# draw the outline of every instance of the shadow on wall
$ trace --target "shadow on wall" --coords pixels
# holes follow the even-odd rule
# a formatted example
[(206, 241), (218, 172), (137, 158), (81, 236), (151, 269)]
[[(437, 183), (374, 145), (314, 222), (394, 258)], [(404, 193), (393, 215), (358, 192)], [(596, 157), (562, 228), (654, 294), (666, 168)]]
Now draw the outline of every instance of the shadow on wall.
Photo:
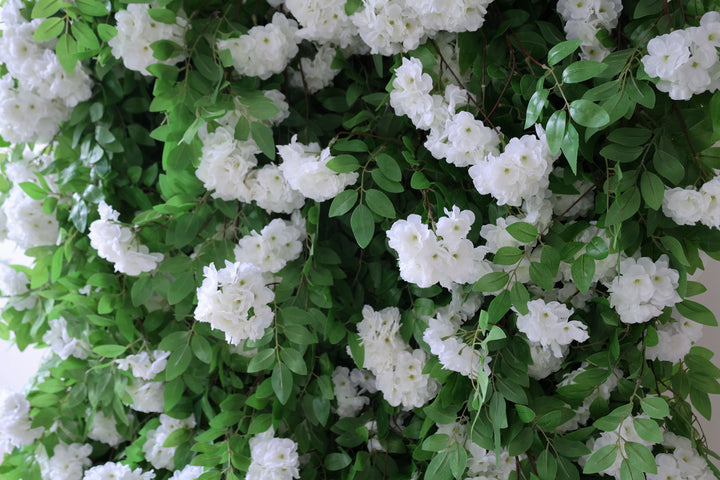
[[(707, 270), (697, 273), (691, 278), (702, 283), (709, 289), (704, 293), (692, 299), (706, 306), (720, 319), (720, 262), (707, 258), (703, 259)], [(720, 395), (711, 395), (713, 418), (709, 421), (698, 414), (702, 428), (707, 438), (710, 448), (720, 453)], [(704, 327), (703, 336), (699, 344), (715, 352), (713, 363), (720, 367), (720, 327)]]

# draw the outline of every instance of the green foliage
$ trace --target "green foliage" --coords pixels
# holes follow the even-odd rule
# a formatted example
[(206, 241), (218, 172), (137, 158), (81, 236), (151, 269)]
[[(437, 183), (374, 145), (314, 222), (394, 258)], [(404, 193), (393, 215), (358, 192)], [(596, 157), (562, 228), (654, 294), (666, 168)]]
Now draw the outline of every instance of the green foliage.
[[(468, 91), (462, 110), (501, 134), (500, 153), (512, 138), (542, 131), (555, 161), (547, 192), (553, 202), (572, 197), (543, 224), (526, 215), (529, 205), (503, 204), (477, 192), (466, 169), (434, 157), (425, 145), (430, 134), (396, 113), (390, 95), (400, 56), (334, 54), (334, 83), (313, 94), (286, 70), (262, 79), (237, 75), (231, 54), (217, 43), (269, 22), (275, 10), (265, 2), (160, 0), (147, 11), (152, 21), (169, 26), (185, 18), (184, 46), (165, 38), (149, 46), (156, 61), (148, 77), (124, 67), (107, 43), (118, 34), (115, 16), (128, 2), (38, 0), (25, 2), (24, 17), (38, 20), (33, 39), (51, 44), (65, 73), (85, 67), (94, 81), (92, 98), (77, 105), (45, 151), (53, 160), (33, 178), (12, 184), (10, 164), (18, 162), (26, 145), (12, 145), (0, 164), (0, 201), (15, 187), (60, 223), (58, 242), (26, 250), (35, 263), (16, 269), (26, 274), (30, 291), (10, 299), (0, 322), (0, 337), (13, 337), (20, 348), (41, 344), (52, 320), (66, 318), (69, 335), (87, 342), (87, 359), (53, 357), (28, 389), (32, 426), (46, 429), (36, 442), (8, 453), (0, 467), (0, 478), (41, 479), (39, 453), (52, 452), (58, 443), (91, 442), (93, 464), (121, 460), (134, 468), (151, 469), (142, 448), (160, 412), (131, 414), (129, 388), (138, 380), (115, 361), (155, 349), (169, 352), (165, 369), (153, 380), (164, 384), (164, 413), (180, 419), (192, 414), (198, 425), (169, 434), (164, 445), (175, 448), (174, 466), (197, 465), (207, 468), (201, 479), (242, 479), (251, 464), (250, 439), (272, 427), (278, 437), (293, 439), (303, 460), (300, 478), (398, 478), (459, 479), (470, 477), (475, 446), (507, 460), (512, 478), (569, 479), (594, 478), (617, 462), (622, 480), (657, 472), (654, 455), (670, 450), (661, 444), (666, 430), (689, 439), (702, 457), (710, 454), (689, 407), (710, 418), (710, 395), (720, 393), (720, 373), (707, 350), (696, 347), (674, 364), (654, 358), (664, 328), (678, 319), (716, 327), (716, 317), (704, 306), (687, 298), (705, 290), (687, 277), (704, 265), (700, 251), (718, 257), (719, 234), (703, 224), (679, 225), (665, 215), (662, 202), (669, 187), (700, 188), (720, 165), (720, 94), (700, 94), (685, 102), (671, 101), (645, 72), (641, 60), (652, 37), (697, 22), (709, 5), (649, 0), (625, 2), (618, 32), (599, 32), (598, 38), (615, 51), (602, 60), (580, 59), (581, 41), (566, 40), (560, 15), (544, 2), (495, 0), (481, 30), (433, 37), (401, 57), (419, 58), (438, 98), (451, 83)], [(229, 136), (258, 145), (257, 167), (284, 162), (275, 152), (296, 134), (300, 143), (330, 148), (329, 171), (356, 174), (359, 179), (328, 201), (307, 200), (295, 216), (306, 224), (300, 254), (267, 278), (274, 319), (261, 338), (231, 346), (220, 331), (194, 318), (206, 266), (235, 260), (237, 241), (287, 213), (268, 213), (254, 201), (241, 202), (209, 192), (196, 173), (206, 149), (204, 139), (237, 111)], [(364, 305), (400, 309), (399, 338), (425, 359), (423, 371), (437, 387), (436, 397), (416, 408), (391, 405), (382, 392), (361, 391), (362, 407), (355, 416), (342, 416), (335, 369), (362, 367), (375, 355), (357, 332)], [(414, 214), (437, 235), (443, 213), (455, 205), (475, 215), (466, 238), (476, 247), (491, 244), (486, 227), (509, 223), (471, 282), (450, 288), (445, 283), (421, 287), (403, 280), (405, 265), (387, 241), (390, 227)], [(624, 324), (609, 295), (621, 259), (635, 255), (656, 259), (665, 254), (678, 276), (680, 301), (646, 323)], [(564, 303), (591, 338), (573, 343), (556, 371), (538, 379), (530, 367), (537, 353), (517, 326), (517, 315), (531, 315), (528, 303), (539, 298)], [(102, 200), (114, 207), (139, 244), (163, 256), (157, 268), (139, 275), (120, 274), (92, 245), (87, 234)], [(429, 324), (458, 301), (478, 311), (450, 315), (458, 328), (454, 338), (476, 353), (475, 373), (467, 376), (445, 367), (425, 336)], [(114, 419), (124, 440), (116, 447), (87, 439), (98, 413)], [(591, 441), (622, 426), (631, 424), (644, 443), (623, 440), (593, 450)], [(307, 83), (299, 58), (311, 58), (318, 46), (306, 39), (289, 65)], [(270, 122), (282, 109), (263, 93), (277, 88), (290, 105), (287, 118), (277, 125)], [(367, 8), (360, 0), (348, 0), (343, 7), (347, 15)], [(569, 429), (581, 404), (588, 417)], [(167, 480), (173, 472), (157, 468), (156, 478)], [(583, 372), (558, 385), (582, 364)], [(601, 397), (607, 381), (618, 387)], [(163, 61), (182, 56), (174, 66)]]

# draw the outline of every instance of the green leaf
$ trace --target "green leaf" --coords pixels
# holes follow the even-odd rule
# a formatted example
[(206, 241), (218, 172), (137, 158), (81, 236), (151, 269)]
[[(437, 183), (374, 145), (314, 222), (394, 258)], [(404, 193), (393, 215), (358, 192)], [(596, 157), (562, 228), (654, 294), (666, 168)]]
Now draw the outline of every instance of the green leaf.
[(637, 159), (643, 152), (645, 148), (641, 146), (632, 147), (618, 144), (610, 143), (601, 149), (599, 153), (603, 157), (614, 162), (625, 163), (631, 162)]
[(530, 243), (536, 240), (538, 233), (537, 228), (529, 223), (521, 222), (516, 222), (511, 224), (506, 227), (507, 233), (517, 240), (523, 243)]
[(664, 183), (657, 175), (647, 170), (642, 174), (641, 181), (641, 189), (642, 197), (648, 207), (654, 210), (658, 210), (661, 207), (664, 195)]
[(586, 253), (591, 257), (596, 260), (601, 260), (605, 259), (609, 255), (609, 251), (608, 246), (605, 240), (597, 236), (593, 237), (586, 247)]
[(521, 315), (526, 315), (529, 311), (526, 304), (530, 301), (529, 294), (526, 287), (520, 282), (515, 282), (513, 286), (510, 291), (510, 297), (512, 304), (515, 308)]
[(179, 303), (196, 290), (196, 285), (193, 271), (189, 271), (177, 276), (175, 280), (170, 284), (167, 297), (168, 303), (171, 305), (175, 305)]
[(30, 197), (35, 200), (42, 200), (47, 196), (47, 192), (45, 191), (39, 186), (34, 183), (30, 182), (22, 182), (18, 184), (22, 190)]
[(279, 402), (283, 405), (285, 405), (291, 397), (293, 389), (293, 379), (292, 372), (286, 364), (279, 363), (273, 368), (271, 382), (273, 390), (275, 393)]
[(529, 270), (531, 280), (543, 289), (549, 292), (553, 290), (555, 282), (555, 277), (548, 267), (539, 262), (531, 262)]
[(611, 444), (603, 447), (591, 455), (583, 469), (583, 474), (590, 474), (602, 472), (612, 466), (617, 457), (618, 449), (616, 444)]
[(206, 338), (199, 334), (195, 333), (191, 339), (191, 346), (194, 356), (204, 363), (210, 364), (212, 360), (212, 348), (209, 342)]
[(191, 431), (186, 428), (183, 428), (172, 431), (167, 437), (165, 441), (162, 446), (166, 448), (176, 447), (190, 440), (191, 435)]
[(718, 326), (717, 321), (713, 312), (703, 305), (687, 299), (675, 305), (675, 306), (679, 313), (686, 318), (707, 326)]
[(639, 209), (641, 202), (641, 194), (637, 188), (632, 188), (620, 194), (610, 206), (605, 218), (605, 227), (609, 226), (619, 224), (633, 216)]
[(356, 364), (360, 368), (364, 368), (364, 348), (361, 342), (361, 340), (358, 334), (353, 332), (348, 332), (348, 344), (353, 358)]
[(267, 126), (260, 122), (252, 122), (250, 125), (250, 131), (253, 139), (264, 154), (273, 161), (275, 158), (275, 145), (272, 130)]
[(436, 433), (426, 438), (422, 443), (421, 448), (426, 451), (437, 452), (444, 450), (449, 446), (450, 442), (450, 438), (448, 434), (440, 433)]
[(587, 254), (583, 254), (578, 259), (573, 262), (571, 269), (572, 277), (575, 284), (578, 289), (582, 294), (586, 294), (592, 284), (593, 277), (595, 273), (595, 260)]
[(384, 192), (374, 189), (368, 189), (366, 192), (365, 200), (368, 206), (372, 211), (381, 216), (386, 218), (393, 219), (396, 217), (396, 212), (393, 204)]
[(519, 431), (517, 435), (511, 439), (507, 446), (509, 455), (512, 456), (516, 456), (521, 455), (530, 449), (535, 438), (535, 436), (532, 428), (525, 427)]
[(35, 19), (48, 17), (56, 13), (63, 6), (64, 0), (38, 0), (33, 7), (31, 14), (31, 18)]
[(383, 190), (387, 192), (394, 193), (400, 193), (404, 191), (404, 188), (401, 183), (393, 181), (387, 178), (382, 172), (379, 168), (370, 171), (372, 177), (377, 186)]
[(422, 172), (417, 171), (412, 174), (411, 180), (411, 188), (418, 190), (423, 190), (429, 188), (431, 185), (430, 181), (426, 177)]
[(332, 218), (343, 215), (349, 211), (357, 202), (358, 194), (357, 190), (345, 190), (337, 195), (332, 201), (329, 209), (328, 216)]
[(665, 236), (660, 239), (663, 246), (667, 248), (672, 258), (684, 266), (689, 267), (690, 263), (687, 258), (684, 250), (682, 245), (678, 239), (674, 237), (670, 236)]
[(92, 352), (102, 357), (109, 358), (113, 358), (117, 357), (121, 355), (126, 351), (127, 347), (120, 345), (101, 345), (92, 348)]
[(167, 383), (166, 384), (163, 397), (164, 397), (165, 410), (167, 411), (171, 410), (174, 406), (178, 404), (181, 399), (185, 389), (185, 385), (181, 378), (177, 378)]
[(280, 350), (280, 357), (282, 362), (293, 372), (300, 375), (307, 375), (307, 367), (305, 361), (300, 353), (296, 350), (291, 348), (285, 347)]
[(528, 104), (524, 128), (526, 129), (535, 124), (543, 109), (549, 95), (549, 90), (545, 89), (542, 89), (535, 92), (532, 96)]
[(625, 127), (614, 129), (608, 136), (608, 140), (614, 143), (626, 146), (640, 146), (646, 144), (652, 136), (652, 132), (644, 128)]
[(77, 43), (73, 37), (68, 34), (62, 34), (57, 41), (55, 49), (58, 60), (65, 71), (69, 74), (73, 74), (77, 61), (75, 55), (77, 52)]
[(87, 221), (88, 209), (86, 203), (82, 200), (81, 200), (74, 203), (70, 211), (70, 215), (69, 217), (76, 229), (80, 232), (84, 232), (87, 226)]
[(628, 461), (630, 466), (641, 471), (653, 474), (657, 474), (657, 467), (654, 456), (648, 447), (639, 443), (633, 442), (625, 442), (624, 446)]
[(547, 123), (546, 128), (546, 136), (548, 145), (552, 154), (555, 155), (559, 152), (566, 132), (566, 115), (564, 110), (557, 110), (552, 114)]
[(571, 102), (569, 110), (571, 118), (577, 123), (582, 126), (590, 128), (601, 128), (607, 125), (610, 121), (610, 116), (603, 108), (590, 101), (582, 99), (578, 99)]
[(685, 173), (685, 169), (682, 162), (678, 157), (671, 145), (661, 141), (653, 157), (653, 165), (656, 171), (662, 176), (674, 184), (679, 184), (683, 180)]
[(248, 364), (247, 371), (249, 373), (253, 373), (268, 369), (274, 365), (276, 361), (276, 353), (274, 348), (266, 348), (264, 349), (260, 349), (257, 354), (253, 356)]
[(330, 169), (338, 173), (343, 173), (352, 172), (356, 171), (359, 167), (358, 160), (354, 156), (347, 154), (342, 154), (332, 158), (327, 162), (326, 166)]
[(183, 348), (173, 351), (168, 359), (167, 366), (165, 370), (165, 375), (166, 381), (172, 380), (183, 374), (188, 368), (192, 360), (192, 353), (190, 348), (186, 344)]
[(372, 214), (367, 206), (363, 204), (360, 204), (355, 207), (351, 216), (351, 228), (357, 243), (362, 248), (367, 247), (373, 237), (375, 228), (374, 221)]
[(367, 144), (361, 140), (357, 139), (349, 139), (345, 138), (339, 140), (333, 144), (332, 148), (336, 151), (349, 152), (367, 152), (368, 148)]
[(324, 466), (330, 471), (338, 471), (343, 469), (350, 465), (352, 461), (351, 457), (346, 453), (339, 453), (335, 452), (327, 455), (324, 460)]
[(557, 44), (550, 49), (547, 56), (549, 66), (555, 65), (571, 54), (578, 49), (581, 44), (581, 40), (569, 40)]
[(588, 80), (597, 76), (606, 70), (609, 65), (605, 63), (587, 60), (582, 60), (571, 64), (564, 70), (562, 76), (564, 83), (576, 83)]
[(634, 418), (633, 421), (635, 430), (642, 439), (651, 443), (663, 443), (663, 435), (659, 426), (655, 420), (644, 418)]
[[(72, 25), (72, 31), (73, 35), (77, 40), (79, 50), (85, 50), (96, 51), (101, 47), (97, 37), (88, 24), (81, 22), (74, 22)], [(93, 105), (102, 105), (100, 102)]]
[(448, 450), (448, 462), (453, 476), (457, 479), (463, 478), (463, 473), (467, 465), (468, 455), (466, 449), (457, 441), (451, 444)]
[(176, 13), (168, 9), (162, 8), (149, 8), (147, 12), (151, 18), (159, 22), (167, 24), (176, 24)]
[(521, 259), (523, 255), (523, 251), (515, 247), (511, 247), (501, 247), (495, 254), (493, 259), (493, 263), (497, 265), (513, 265), (517, 263)]
[[(90, 17), (99, 16), (104, 16), (108, 14), (108, 10), (104, 3), (100, 1), (96, 0), (75, 0), (75, 4), (80, 10), (83, 14)], [(103, 24), (97, 26), (99, 31), (101, 26), (108, 26)], [(104, 42), (108, 40), (103, 38)]]
[(398, 182), (402, 180), (402, 172), (397, 162), (393, 157), (386, 153), (380, 153), (375, 159), (376, 162), (380, 170), (389, 180), (393, 181)]
[(530, 423), (535, 419), (536, 415), (534, 411), (530, 408), (526, 406), (518, 404), (515, 404), (515, 408), (521, 421), (524, 423)]
[(663, 398), (659, 397), (645, 397), (640, 400), (640, 405), (643, 411), (647, 414), (652, 418), (662, 419), (668, 417), (670, 413), (669, 408), (667, 402)]
[(572, 124), (567, 124), (566, 132), (561, 145), (561, 149), (567, 160), (573, 174), (577, 175), (577, 160), (579, 144), (579, 136), (577, 131)]
[(473, 291), (491, 292), (495, 292), (505, 287), (509, 279), (508, 273), (504, 272), (491, 272), (480, 278), (473, 286)]
[(59, 17), (51, 17), (45, 19), (37, 28), (33, 36), (33, 39), (38, 42), (48, 41), (59, 36), (65, 27), (65, 21)]
[(548, 449), (544, 449), (537, 458), (536, 463), (538, 474), (541, 480), (555, 480), (558, 468), (558, 465), (555, 456), (549, 453)]

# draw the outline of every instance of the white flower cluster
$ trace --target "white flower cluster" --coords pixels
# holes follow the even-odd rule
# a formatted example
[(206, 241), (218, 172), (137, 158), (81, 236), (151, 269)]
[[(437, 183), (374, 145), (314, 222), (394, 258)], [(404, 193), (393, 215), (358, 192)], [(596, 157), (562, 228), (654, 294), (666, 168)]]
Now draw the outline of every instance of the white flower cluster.
[[(481, 350), (468, 343), (464, 336), (472, 333), (461, 330), (462, 325), (477, 312), (482, 302), (482, 295), (472, 292), (466, 299), (458, 287), (454, 286), (451, 291), (452, 295), (451, 302), (447, 305), (436, 309), (434, 317), (427, 318), (428, 327), (423, 334), (423, 340), (429, 345), (432, 354), (437, 356), (443, 368), (457, 372), (472, 379), (476, 379), (481, 369), (486, 374), (490, 374), (489, 364), (490, 358), (487, 351)], [(474, 336), (470, 340), (478, 344), (484, 339)]]
[(303, 241), (307, 235), (304, 219), (296, 212), (290, 221), (279, 219), (274, 219), (258, 233), (254, 231), (240, 239), (234, 250), (236, 262), (243, 263), (252, 263), (264, 272), (276, 273), (282, 269), (288, 261), (292, 261), (300, 256), (303, 246)]
[(257, 340), (263, 336), (266, 328), (273, 322), (274, 314), (268, 304), (274, 300), (274, 292), (266, 286), (266, 278), (261, 269), (250, 263), (232, 263), (226, 260), (226, 266), (218, 271), (214, 264), (204, 267), (204, 279), (202, 284), (197, 290), (198, 303), (194, 315), (197, 320), (210, 323), (212, 327), (224, 331), (227, 343), (235, 345), (246, 339)]
[(358, 415), (364, 406), (369, 403), (369, 398), (361, 394), (364, 393), (374, 393), (377, 391), (375, 377), (368, 370), (361, 370), (356, 368), (351, 371), (346, 367), (337, 366), (332, 375), (332, 379), (334, 386), (334, 392), (338, 405), (336, 413), (341, 417), (354, 417)]
[(43, 202), (31, 198), (17, 185), (13, 185), (9, 195), (2, 204), (2, 210), (5, 215), (8, 232), (8, 238), (16, 242), (20, 247), (25, 248), (46, 245), (54, 245), (59, 235), (59, 224), (54, 214), (46, 214), (43, 210)]
[(32, 428), (31, 421), (29, 416), (30, 404), (23, 394), (6, 390), (0, 390), (0, 461), (5, 453), (10, 451), (15, 447), (22, 447), (32, 443), (41, 436), (44, 430), (42, 427)]
[(251, 458), (251, 462), (246, 475), (245, 480), (263, 480), (267, 479), (280, 480), (287, 480), (300, 477), (299, 470), (299, 457), (297, 451), (298, 444), (289, 438), (274, 438), (274, 428), (270, 429), (251, 438), (249, 442)]
[(407, 410), (420, 407), (436, 396), (441, 385), (427, 374), (422, 373), (428, 355), (420, 349), (412, 350), (399, 334), (400, 322), (400, 311), (394, 307), (389, 307), (377, 312), (370, 305), (365, 305), (362, 310), (363, 320), (356, 326), (364, 349), (364, 367), (370, 370), (376, 377), (376, 386), (382, 393), (386, 401), (393, 406), (402, 405), (402, 408)]
[[(564, 432), (575, 431), (581, 426), (586, 424), (591, 415), (590, 406), (597, 398), (601, 398), (607, 402), (610, 398), (611, 393), (617, 388), (619, 381), (623, 376), (622, 371), (614, 367), (609, 376), (602, 384), (598, 386), (585, 398), (580, 406), (574, 409), (575, 416), (560, 426), (556, 428), (556, 432)], [(588, 366), (587, 362), (583, 362), (583, 364), (577, 369), (564, 375), (563, 380), (556, 386), (561, 387), (576, 384), (575, 380), (577, 376), (586, 371)]]
[(663, 446), (669, 449), (673, 449), (672, 453), (661, 453), (655, 456), (655, 462), (657, 466), (657, 474), (647, 473), (647, 480), (667, 480), (671, 479), (682, 480), (710, 480), (717, 478), (709, 468), (706, 460), (701, 457), (688, 438), (678, 436), (670, 432), (664, 432), (664, 437)]
[(164, 403), (165, 382), (157, 381), (148, 381), (140, 379), (136, 379), (133, 383), (126, 386), (126, 391), (130, 398), (129, 406), (136, 411), (146, 413), (160, 413), (164, 411)]
[(487, 9), (492, 0), (424, 0), (420, 1), (398, 0), (364, 0), (363, 7), (352, 15), (351, 19), (363, 40), (371, 49), (371, 53), (387, 56), (415, 49), (427, 38), (433, 36), (441, 30), (452, 32), (475, 31), (482, 26)]
[(183, 53), (162, 61), (153, 56), (152, 43), (163, 40), (168, 40), (174, 42), (182, 48), (186, 48), (184, 36), (188, 21), (182, 16), (176, 16), (176, 22), (172, 24), (163, 23), (153, 19), (149, 14), (150, 4), (132, 4), (127, 5), (126, 10), (119, 10), (115, 15), (117, 35), (108, 41), (113, 56), (122, 60), (126, 68), (139, 72), (145, 75), (151, 75), (147, 69), (150, 65), (158, 63), (169, 65), (175, 64), (187, 56)]
[(720, 228), (720, 176), (716, 176), (711, 180), (703, 184), (699, 190), (692, 188), (665, 188), (662, 206), (663, 213), (679, 225), (694, 225), (699, 222), (711, 228)]
[(475, 247), (466, 237), (475, 219), (474, 213), (469, 210), (461, 211), (456, 205), (450, 210), (445, 209), (446, 216), (440, 218), (436, 225), (436, 231), (432, 232), (428, 226), (423, 224), (419, 215), (413, 213), (405, 220), (397, 220), (386, 233), (389, 240), (389, 246), (398, 252), (400, 273), (404, 280), (424, 288), (440, 283), (443, 287), (448, 288), (454, 283), (462, 284), (475, 282), (483, 275), (492, 271), (491, 267), (484, 259), (487, 247)]
[(357, 29), (346, 13), (344, 0), (285, 0), (285, 7), (297, 20), (302, 27), (297, 33), (298, 37), (324, 44), (331, 44), (343, 48), (350, 47), (354, 50), (359, 50), (358, 43), (363, 44), (359, 39)]
[(720, 61), (717, 50), (720, 45), (720, 12), (711, 11), (702, 16), (700, 26), (676, 30), (649, 40), (647, 47), (648, 54), (641, 59), (647, 74), (651, 77), (660, 77), (656, 85), (657, 89), (668, 94), (673, 100), (688, 100), (694, 95), (709, 91), (716, 91), (720, 86)]
[(61, 442), (54, 447), (53, 455), (41, 470), (43, 479), (48, 480), (80, 480), (83, 476), (83, 469), (93, 464), (89, 457), (92, 452), (92, 446), (88, 444), (73, 443), (69, 445)]
[(631, 442), (638, 443), (651, 449), (653, 444), (645, 440), (637, 433), (634, 423), (634, 418), (649, 418), (645, 413), (634, 417), (632, 416), (625, 417), (616, 430), (602, 432), (598, 438), (593, 438), (588, 441), (587, 445), (591, 452), (590, 454), (579, 458), (578, 463), (584, 467), (591, 455), (600, 449), (608, 445), (617, 445), (618, 449), (616, 458), (612, 465), (599, 473), (614, 477), (617, 480), (621, 480), (621, 464), (624, 458), (628, 458), (628, 454), (626, 450), (626, 443)]
[(536, 124), (536, 135), (525, 135), (519, 138), (512, 138), (505, 147), (503, 152), (498, 155), (490, 154), (486, 156), (485, 160), (470, 167), (468, 171), (478, 192), (482, 194), (491, 194), (497, 201), (498, 205), (521, 206), (523, 202), (537, 196), (543, 196), (549, 185), (549, 176), (552, 170), (552, 165), (557, 156), (552, 154), (548, 146), (544, 130)]
[(10, 306), (18, 311), (22, 311), (32, 307), (36, 303), (36, 298), (31, 295), (24, 298), (19, 297), (29, 292), (28, 284), (29, 280), (24, 272), (16, 270), (7, 264), (0, 262), (0, 295), (10, 298), (12, 302)]
[(498, 451), (488, 450), (478, 445), (468, 436), (466, 424), (462, 423), (455, 422), (447, 424), (439, 424), (436, 433), (448, 435), (451, 443), (458, 443), (468, 451), (466, 480), (475, 480), (508, 479), (511, 473), (515, 471), (515, 461), (516, 457), (510, 456), (508, 450), (504, 448)]
[(105, 443), (112, 447), (116, 447), (126, 439), (117, 431), (117, 424), (114, 415), (107, 416), (101, 411), (97, 411), (91, 416), (92, 422), (91, 426), (88, 432), (88, 438)]
[(184, 419), (176, 419), (164, 414), (160, 414), (160, 426), (156, 429), (148, 430), (146, 441), (143, 445), (142, 450), (145, 455), (145, 459), (151, 463), (155, 469), (159, 469), (164, 468), (170, 470), (174, 470), (174, 457), (177, 447), (164, 447), (164, 444), (168, 437), (174, 432), (181, 429), (190, 429), (194, 428), (196, 424), (193, 414)]
[(91, 347), (84, 341), (69, 335), (67, 327), (67, 321), (64, 317), (60, 317), (49, 322), (50, 329), (42, 336), (42, 340), (62, 359), (65, 360), (71, 356), (81, 359), (86, 359)]
[(120, 463), (108, 462), (102, 465), (95, 466), (87, 470), (84, 475), (82, 480), (105, 480), (109, 479), (118, 480), (151, 480), (155, 478), (155, 474), (153, 471), (143, 472), (141, 468), (132, 469), (128, 466)]
[(114, 263), (115, 271), (134, 276), (154, 270), (164, 257), (162, 253), (150, 253), (147, 246), (140, 244), (134, 233), (130, 228), (122, 225), (118, 220), (120, 214), (102, 200), (97, 207), (101, 219), (93, 221), (89, 228), (89, 236), (92, 247), (96, 249), (100, 257)]
[(679, 284), (679, 274), (676, 270), (669, 268), (667, 255), (662, 255), (655, 263), (649, 257), (642, 257), (636, 260), (632, 258), (623, 259), (620, 263), (619, 274), (608, 287), (610, 304), (620, 316), (620, 320), (625, 323), (642, 323), (660, 315), (664, 307), (672, 306), (682, 300), (676, 290)]
[(309, 145), (297, 143), (297, 134), (291, 138), (291, 143), (286, 145), (278, 145), (277, 150), (283, 160), (280, 169), (290, 186), (301, 193), (305, 197), (320, 202), (333, 198), (343, 191), (346, 186), (356, 183), (358, 177), (358, 172), (342, 173), (337, 173), (327, 167), (327, 163), (333, 158), (328, 147), (321, 150), (319, 144), (314, 142)]
[(551, 350), (553, 355), (560, 358), (564, 356), (563, 347), (576, 341), (581, 343), (588, 339), (587, 326), (577, 320), (568, 320), (574, 311), (565, 305), (555, 301), (547, 303), (540, 298), (527, 303), (528, 313), (524, 315), (518, 314), (517, 321), (517, 327), (519, 331), (525, 333), (530, 342), (536, 342), (542, 346)]
[(527, 341), (530, 349), (532, 364), (528, 365), (528, 375), (536, 380), (540, 380), (559, 370), (569, 350), (569, 346), (560, 346), (562, 356), (556, 356), (552, 349), (547, 346), (543, 346), (540, 342)]
[(36, 19), (28, 23), (19, 12), (25, 6), (18, 0), (5, 2), (0, 17), (0, 21), (3, 25), (0, 40), (0, 63), (4, 64), (8, 72), (0, 80), (0, 136), (13, 143), (42, 141), (49, 141), (58, 131), (60, 123), (68, 119), (74, 106), (90, 97), (93, 83), (85, 69), (78, 62), (72, 74), (68, 74), (63, 68), (54, 51), (54, 41), (42, 42), (34, 42), (33, 35), (43, 19)]
[(274, 74), (282, 72), (286, 67), (288, 63), (298, 52), (298, 44), (301, 39), (297, 35), (298, 26), (294, 20), (289, 19), (281, 13), (277, 12), (273, 15), (271, 23), (263, 26), (256, 26), (240, 37), (217, 41), (218, 50), (229, 50), (232, 56), (234, 69), (241, 75), (258, 77), (264, 80)]
[(239, 99), (235, 99), (235, 108), (216, 121), (218, 125), (213, 132), (209, 132), (206, 124), (197, 132), (203, 143), (200, 161), (196, 174), (213, 196), (227, 201), (236, 200), (247, 203), (254, 201), (267, 212), (289, 213), (302, 207), (305, 199), (301, 193), (293, 189), (285, 178), (277, 164), (269, 163), (258, 169), (256, 155), (261, 152), (251, 135), (247, 140), (239, 141), (234, 138), (235, 128), (241, 116), (249, 122), (261, 122), (271, 126), (281, 123), (289, 114), (289, 107), (283, 94), (275, 89), (262, 92), (280, 110), (276, 115), (266, 120), (259, 120), (253, 117)]
[(164, 411), (164, 397), (165, 383), (152, 381), (158, 374), (165, 370), (170, 352), (160, 350), (156, 350), (151, 353), (143, 352), (115, 360), (118, 368), (126, 371), (132, 368), (132, 373), (135, 378), (132, 383), (125, 388), (131, 399), (130, 407), (137, 411), (148, 413), (152, 412), (157, 413)]
[(681, 362), (690, 351), (693, 345), (702, 338), (702, 325), (683, 317), (674, 309), (673, 316), (667, 323), (656, 325), (658, 340), (658, 344), (651, 347), (646, 347), (645, 353), (647, 358), (651, 360), (669, 361), (675, 364)]
[(423, 72), (423, 67), (419, 59), (403, 57), (401, 66), (396, 68), (390, 96), (390, 103), (397, 115), (406, 115), (417, 128), (431, 130), (424, 145), (436, 159), (445, 159), (459, 167), (474, 165), (483, 161), (488, 154), (498, 154), (500, 139), (496, 132), (475, 118), (468, 112), (462, 111), (456, 114), (456, 109), (467, 104), (469, 94), (464, 90), (450, 83), (446, 88), (444, 97), (436, 94), (431, 94), (433, 84), (431, 76)]
[(176, 470), (173, 475), (169, 480), (195, 480), (199, 477), (204, 473), (204, 468), (199, 466), (195, 466), (187, 465), (181, 470)]
[(144, 351), (137, 354), (129, 355), (123, 358), (114, 360), (119, 369), (126, 371), (131, 369), (134, 377), (146, 380), (152, 380), (155, 376), (164, 371), (167, 365), (167, 360), (172, 352), (161, 350), (155, 350), (150, 353)]
[(341, 70), (330, 67), (335, 57), (336, 50), (328, 45), (324, 45), (318, 49), (314, 59), (311, 60), (306, 57), (300, 58), (300, 70), (290, 69), (290, 85), (301, 89), (306, 87), (309, 93), (313, 94), (327, 86), (331, 85), (334, 78)]
[(585, 0), (581, 1), (565, 0), (559, 0), (557, 6), (558, 11), (566, 22), (564, 28), (567, 40), (581, 40), (581, 58), (588, 60), (601, 61), (611, 52), (596, 37), (597, 33), (603, 29), (609, 32), (617, 26), (618, 19), (623, 8), (622, 0)]

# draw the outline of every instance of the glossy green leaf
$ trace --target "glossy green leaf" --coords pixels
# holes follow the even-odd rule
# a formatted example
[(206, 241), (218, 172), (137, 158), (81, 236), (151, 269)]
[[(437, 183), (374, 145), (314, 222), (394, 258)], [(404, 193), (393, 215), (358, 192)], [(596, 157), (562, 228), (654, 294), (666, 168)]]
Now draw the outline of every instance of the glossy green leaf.
[(546, 126), (546, 136), (549, 148), (553, 155), (557, 154), (560, 150), (566, 131), (566, 115), (564, 110), (558, 110), (553, 113), (549, 119)]
[(365, 204), (360, 204), (355, 207), (351, 216), (351, 227), (357, 243), (361, 248), (365, 248), (369, 244), (373, 237), (375, 228), (374, 220), (369, 208)]
[(582, 60), (571, 64), (563, 71), (562, 78), (565, 83), (576, 83), (588, 80), (597, 76), (603, 72), (608, 68), (608, 65), (604, 63), (588, 60)]
[(558, 63), (570, 55), (578, 49), (581, 44), (581, 40), (569, 40), (562, 42), (555, 45), (548, 51), (547, 60), (548, 58), (548, 65), (552, 66)]
[(610, 121), (610, 116), (602, 107), (590, 101), (582, 99), (571, 101), (569, 110), (571, 118), (577, 123), (582, 126), (590, 128), (601, 128), (607, 125)]

